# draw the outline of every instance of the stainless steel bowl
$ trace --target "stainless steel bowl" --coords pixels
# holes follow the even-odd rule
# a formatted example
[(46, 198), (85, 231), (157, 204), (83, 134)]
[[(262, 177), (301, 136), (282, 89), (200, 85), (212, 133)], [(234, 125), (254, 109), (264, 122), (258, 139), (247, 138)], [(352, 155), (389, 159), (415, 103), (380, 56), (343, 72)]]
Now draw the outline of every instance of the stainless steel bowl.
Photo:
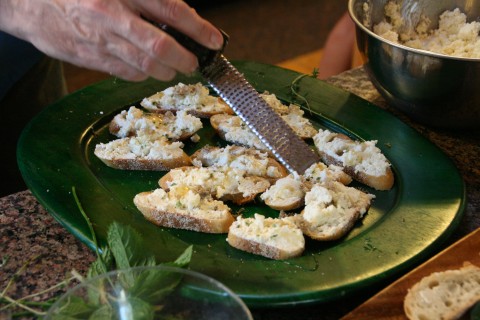
[[(366, 70), (372, 82), (388, 103), (402, 111), (412, 119), (420, 123), (437, 127), (450, 128), (480, 128), (480, 59), (461, 58), (449, 56), (411, 48), (391, 42), (373, 33), (372, 26), (384, 20), (384, 6), (389, 0), (349, 0), (349, 12), (356, 25), (357, 45), (364, 59)], [(438, 18), (444, 11), (458, 8), (467, 15), (467, 21), (480, 21), (480, 0), (449, 1), (445, 0), (396, 0), (401, 6), (401, 13), (405, 22), (409, 26), (416, 26), (422, 14), (431, 19), (433, 28), (438, 27)], [(368, 9), (363, 8), (367, 1)]]

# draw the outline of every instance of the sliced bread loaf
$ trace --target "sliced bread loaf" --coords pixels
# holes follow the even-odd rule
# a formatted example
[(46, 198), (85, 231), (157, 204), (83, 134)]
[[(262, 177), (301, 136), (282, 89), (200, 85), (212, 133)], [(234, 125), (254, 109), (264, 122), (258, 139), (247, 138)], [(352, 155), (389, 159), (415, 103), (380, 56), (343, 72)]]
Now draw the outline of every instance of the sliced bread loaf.
[(404, 301), (404, 309), (408, 318), (414, 320), (443, 320), (458, 319), (470, 308), (476, 303), (480, 301), (480, 268), (476, 266), (469, 264), (460, 269), (435, 272), (423, 278), (410, 289), (407, 294)]

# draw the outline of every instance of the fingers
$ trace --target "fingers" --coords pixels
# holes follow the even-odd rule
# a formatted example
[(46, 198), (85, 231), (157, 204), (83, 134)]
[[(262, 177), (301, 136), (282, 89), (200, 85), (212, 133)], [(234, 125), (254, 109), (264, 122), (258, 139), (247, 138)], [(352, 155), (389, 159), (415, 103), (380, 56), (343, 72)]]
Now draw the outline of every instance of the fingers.
[(177, 72), (187, 73), (191, 73), (197, 69), (197, 60), (195, 56), (179, 45), (174, 40), (164, 33), (160, 33), (160, 36), (153, 38), (152, 43), (144, 42), (140, 44), (141, 48), (118, 36), (108, 43), (106, 50), (117, 58), (123, 61), (140, 73), (145, 74), (160, 80), (167, 81), (173, 79)]
[(160, 80), (169, 80), (174, 77), (176, 72), (187, 73), (192, 73), (197, 69), (198, 65), (197, 59), (194, 55), (179, 44), (171, 37), (167, 34), (154, 26), (135, 16), (126, 17), (121, 31), (116, 34), (116, 37), (111, 38), (107, 45), (108, 52), (123, 60), (140, 71)]
[(140, 10), (156, 21), (167, 24), (188, 36), (199, 43), (211, 49), (216, 50), (220, 49), (223, 44), (223, 37), (219, 30), (209, 22), (198, 15), (195, 10), (188, 6), (184, 1), (178, 0), (159, 0), (155, 1), (139, 1), (138, 5)]

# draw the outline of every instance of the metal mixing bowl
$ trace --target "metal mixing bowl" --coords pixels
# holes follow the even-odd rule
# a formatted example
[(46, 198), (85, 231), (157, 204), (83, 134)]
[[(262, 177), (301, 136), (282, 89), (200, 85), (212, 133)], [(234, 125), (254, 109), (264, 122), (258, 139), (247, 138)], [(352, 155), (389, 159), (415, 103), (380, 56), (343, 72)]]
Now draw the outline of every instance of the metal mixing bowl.
[[(366, 70), (372, 82), (388, 103), (402, 111), (412, 119), (420, 123), (437, 127), (450, 128), (480, 128), (480, 58), (459, 58), (411, 48), (387, 40), (373, 33), (372, 26), (384, 20), (384, 6), (389, 0), (349, 0), (349, 12), (356, 25), (357, 45), (364, 59)], [(407, 26), (416, 26), (422, 14), (431, 19), (432, 23), (431, 28), (437, 28), (439, 17), (444, 11), (458, 8), (467, 15), (467, 22), (480, 21), (480, 0), (395, 0), (401, 7), (401, 14)], [(368, 3), (368, 8), (364, 8), (364, 3)]]

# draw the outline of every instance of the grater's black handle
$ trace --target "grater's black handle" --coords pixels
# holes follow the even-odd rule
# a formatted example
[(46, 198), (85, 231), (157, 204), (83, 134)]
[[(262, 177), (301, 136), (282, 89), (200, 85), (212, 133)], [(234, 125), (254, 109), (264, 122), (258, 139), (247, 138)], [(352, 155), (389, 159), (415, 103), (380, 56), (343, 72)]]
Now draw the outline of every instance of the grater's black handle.
[(213, 50), (206, 47), (198, 43), (189, 37), (169, 26), (146, 19), (144, 19), (153, 25), (157, 27), (171, 36), (179, 43), (188, 50), (194, 54), (195, 54), (198, 60), (200, 69), (204, 68), (211, 64), (216, 58), (219, 55), (223, 53), (224, 49), (228, 42), (229, 36), (223, 31), (219, 29), (222, 34), (224, 39), (222, 48), (219, 50)]

